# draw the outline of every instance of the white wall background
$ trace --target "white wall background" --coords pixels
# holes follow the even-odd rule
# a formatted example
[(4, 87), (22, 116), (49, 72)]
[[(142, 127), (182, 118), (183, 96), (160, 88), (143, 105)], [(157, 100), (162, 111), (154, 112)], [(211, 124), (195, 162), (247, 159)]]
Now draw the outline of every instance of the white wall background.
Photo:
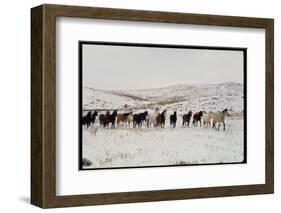
[[(30, 8), (46, 2), (35, 0), (20, 1), (11, 0), (1, 2), (0, 13), (0, 23), (1, 28), (0, 51), (1, 55), (0, 62), (1, 67), (0, 90), (1, 97), (0, 124), (1, 147), (0, 152), (1, 163), (0, 188), (1, 212), (9, 212), (17, 209), (23, 212), (38, 212), (42, 210), (29, 204), (30, 181), (30, 62)], [(232, 0), (159, 0), (110, 0), (82, 1), (68, 0), (51, 1), (47, 3), (80, 5), (123, 8), (183, 12), (246, 16), (275, 18), (275, 92), (275, 108), (280, 110), (281, 100), (279, 93), (281, 89), (280, 63), (277, 59), (281, 57), (280, 48), (280, 41), (281, 19), (279, 1), (269, 0), (258, 1)], [(67, 208), (69, 212), (130, 212), (143, 212), (147, 211), (176, 212), (245, 212), (261, 211), (276, 212), (281, 205), (280, 200), (281, 196), (280, 173), (280, 163), (281, 159), (279, 142), (281, 138), (280, 127), (281, 115), (280, 111), (276, 110), (275, 115), (275, 191), (275, 195), (264, 195), (190, 200), (133, 204), (129, 204), (89, 207)], [(63, 212), (67, 209), (51, 209), (50, 212)]]

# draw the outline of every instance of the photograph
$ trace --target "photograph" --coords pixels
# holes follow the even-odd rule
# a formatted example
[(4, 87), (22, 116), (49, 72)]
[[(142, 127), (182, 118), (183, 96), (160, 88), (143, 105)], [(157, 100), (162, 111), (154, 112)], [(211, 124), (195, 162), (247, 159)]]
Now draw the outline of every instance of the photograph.
[(237, 164), (247, 163), (247, 113), (246, 79), (247, 73), (247, 49), (242, 47), (220, 47), (167, 44), (124, 43), (93, 41), (79, 41), (78, 45), (79, 77), (79, 170), (114, 169), (153, 167), (213, 165)]

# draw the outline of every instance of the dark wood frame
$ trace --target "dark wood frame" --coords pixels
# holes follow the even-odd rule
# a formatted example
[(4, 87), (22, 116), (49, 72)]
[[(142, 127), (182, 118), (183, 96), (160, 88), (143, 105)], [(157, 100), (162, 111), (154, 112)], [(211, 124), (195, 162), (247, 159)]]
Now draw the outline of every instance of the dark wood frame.
[[(37, 206), (44, 208), (75, 206), (107, 204), (141, 202), (171, 200), (228, 196), (260, 194), (274, 193), (274, 19), (208, 15), (164, 12), (119, 9), (84, 7), (56, 5), (42, 5), (31, 9), (31, 120), (31, 203)], [(256, 28), (265, 29), (266, 39), (266, 54), (265, 58), (266, 64), (266, 117), (265, 122), (266, 126), (265, 147), (266, 164), (265, 169), (265, 184), (214, 187), (185, 189), (178, 189), (132, 192), (111, 193), (80, 195), (56, 196), (56, 66), (56, 43), (55, 39), (56, 35), (56, 17), (64, 17), (87, 18), (134, 21), (183, 24)]]

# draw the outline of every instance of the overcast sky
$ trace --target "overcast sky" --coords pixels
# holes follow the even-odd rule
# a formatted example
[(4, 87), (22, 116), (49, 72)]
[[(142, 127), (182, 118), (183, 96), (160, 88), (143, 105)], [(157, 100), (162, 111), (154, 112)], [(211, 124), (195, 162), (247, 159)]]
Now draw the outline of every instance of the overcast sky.
[(99, 89), (112, 90), (120, 90), (143, 89), (164, 87), (179, 84), (207, 84), (231, 82), (243, 83), (243, 51), (187, 49), (169, 48), (141, 47), (83, 44), (83, 57), (82, 61), (83, 71), (83, 86)]

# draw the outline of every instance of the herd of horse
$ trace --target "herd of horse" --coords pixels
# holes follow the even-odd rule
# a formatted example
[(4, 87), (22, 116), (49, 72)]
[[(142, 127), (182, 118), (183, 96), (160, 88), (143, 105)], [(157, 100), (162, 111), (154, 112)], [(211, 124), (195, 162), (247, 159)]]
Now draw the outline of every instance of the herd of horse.
[[(89, 111), (84, 117), (82, 115), (81, 124), (88, 127), (95, 123), (97, 117), (99, 118), (99, 122), (101, 126), (115, 128), (115, 123), (119, 127), (120, 125), (124, 126), (125, 125), (130, 126), (131, 122), (133, 124), (133, 128), (139, 128), (145, 125), (148, 127), (159, 127), (164, 128), (167, 115), (167, 111), (166, 109), (161, 112), (157, 109), (151, 112), (145, 111), (141, 113), (135, 113), (131, 112), (119, 113), (115, 109), (111, 114), (110, 111), (106, 111), (106, 113), (98, 115), (98, 111)], [(182, 126), (189, 126), (191, 123), (191, 119), (194, 126), (198, 126), (211, 127), (216, 130), (219, 130), (222, 123), (223, 127), (223, 130), (225, 130), (225, 117), (230, 115), (227, 109), (222, 110), (224, 111), (218, 112), (212, 112), (206, 113), (202, 111), (197, 112), (193, 113), (191, 110), (187, 113), (182, 115)], [(170, 126), (175, 128), (177, 123), (178, 118), (176, 110), (174, 113), (170, 115)]]

